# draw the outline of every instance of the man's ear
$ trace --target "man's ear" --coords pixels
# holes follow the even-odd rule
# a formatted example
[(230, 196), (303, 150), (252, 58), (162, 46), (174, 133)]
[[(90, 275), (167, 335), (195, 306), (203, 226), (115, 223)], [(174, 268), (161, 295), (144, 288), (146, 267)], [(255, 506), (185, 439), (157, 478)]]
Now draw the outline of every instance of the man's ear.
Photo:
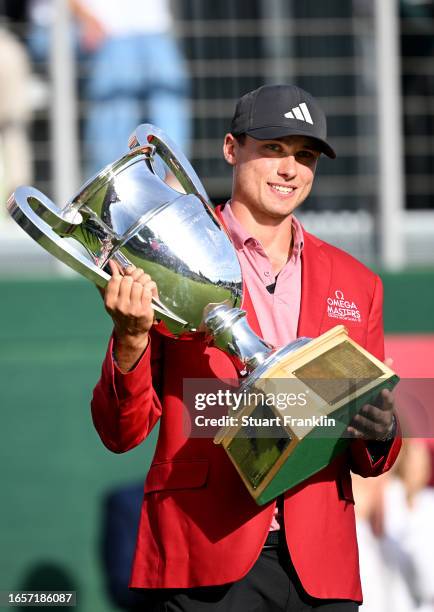
[(232, 134), (228, 133), (225, 136), (223, 147), (223, 152), (225, 160), (231, 165), (234, 166), (236, 163), (236, 155), (238, 144), (235, 138)]

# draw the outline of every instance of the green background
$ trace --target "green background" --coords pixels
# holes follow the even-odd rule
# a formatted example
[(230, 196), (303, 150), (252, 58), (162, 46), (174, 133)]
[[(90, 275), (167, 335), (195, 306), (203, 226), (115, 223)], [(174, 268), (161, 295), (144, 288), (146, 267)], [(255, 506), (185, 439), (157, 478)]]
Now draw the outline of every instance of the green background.
[[(156, 432), (143, 444), (125, 455), (115, 455), (103, 447), (92, 425), (89, 406), (93, 387), (98, 378), (110, 331), (110, 323), (96, 289), (85, 280), (1, 281), (0, 319), (1, 446), (0, 450), (1, 490), (0, 590), (20, 590), (29, 586), (37, 573), (58, 572), (70, 587), (78, 592), (78, 611), (93, 612), (113, 610), (105, 594), (99, 555), (100, 521), (103, 496), (111, 489), (119, 485), (144, 479), (152, 456)], [(425, 332), (434, 333), (434, 271), (416, 271), (402, 274), (382, 274), (385, 290), (385, 328), (388, 333)]]
[(92, 424), (89, 405), (93, 388), (98, 378), (111, 327), (100, 298), (94, 287), (86, 281), (64, 280), (58, 281), (0, 282), (1, 299), (0, 366), (2, 430), (0, 454), (1, 482), (0, 590), (20, 590), (32, 583), (36, 591), (34, 576), (38, 575), (50, 583), (56, 582), (56, 575), (78, 593), (78, 610), (93, 612), (113, 610), (105, 596), (99, 558), (100, 520), (103, 496), (112, 488), (122, 484), (143, 480), (150, 462), (155, 442), (155, 433), (143, 444), (126, 454), (117, 455), (110, 452), (103, 446)]

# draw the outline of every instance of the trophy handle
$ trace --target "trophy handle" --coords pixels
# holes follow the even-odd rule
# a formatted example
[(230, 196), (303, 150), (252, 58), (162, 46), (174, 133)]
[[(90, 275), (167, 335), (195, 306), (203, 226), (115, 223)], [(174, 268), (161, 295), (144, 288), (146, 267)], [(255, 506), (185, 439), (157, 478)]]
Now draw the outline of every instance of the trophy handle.
[(130, 149), (152, 145), (155, 149), (155, 152), (160, 156), (170, 169), (188, 194), (194, 194), (198, 196), (208, 204), (210, 201), (209, 197), (194, 169), (185, 155), (177, 144), (161, 129), (149, 123), (145, 123), (138, 126), (129, 138), (128, 145)]
[(62, 211), (47, 197), (43, 193), (32, 187), (21, 186), (11, 195), (7, 203), (7, 208), (11, 216), (25, 232), (46, 250), (74, 270), (101, 287), (105, 287), (110, 276), (88, 259), (72, 244), (59, 236), (53, 228), (59, 229), (68, 226), (75, 226), (80, 224), (82, 220), (81, 214), (77, 212), (69, 217), (62, 215)]
[[(74, 270), (103, 289), (112, 277), (82, 254), (71, 242), (66, 240), (56, 233), (68, 234), (68, 228), (79, 226), (82, 221), (82, 215), (77, 211), (64, 212), (60, 209), (48, 198), (44, 194), (33, 187), (21, 186), (8, 199), (7, 208), (11, 216), (25, 232), (47, 251)], [(153, 309), (158, 313), (185, 325), (187, 322), (168, 309), (159, 299), (152, 298)]]

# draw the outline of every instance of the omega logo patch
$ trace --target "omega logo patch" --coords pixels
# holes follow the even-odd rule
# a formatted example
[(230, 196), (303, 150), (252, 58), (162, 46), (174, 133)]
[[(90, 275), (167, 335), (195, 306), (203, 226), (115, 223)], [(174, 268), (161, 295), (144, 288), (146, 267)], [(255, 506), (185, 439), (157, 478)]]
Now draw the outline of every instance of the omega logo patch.
[(361, 316), (358, 308), (354, 301), (346, 299), (342, 291), (340, 290), (336, 290), (333, 297), (327, 297), (327, 313), (329, 317), (346, 321), (361, 322)]

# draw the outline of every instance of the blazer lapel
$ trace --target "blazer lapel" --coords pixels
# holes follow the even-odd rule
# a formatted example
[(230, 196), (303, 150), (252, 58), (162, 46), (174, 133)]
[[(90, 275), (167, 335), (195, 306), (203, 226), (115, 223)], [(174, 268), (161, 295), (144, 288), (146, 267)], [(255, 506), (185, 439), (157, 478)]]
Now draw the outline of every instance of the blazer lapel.
[(243, 287), (241, 309), (245, 311), (247, 320), (250, 327), (262, 340), (263, 338), (262, 333), (256, 313), (254, 309), (253, 303), (250, 295), (246, 285), (243, 281)]
[(300, 312), (298, 328), (298, 336), (305, 336), (313, 338), (319, 336), (324, 318), (327, 308), (327, 298), (330, 294), (331, 274), (332, 263), (329, 257), (321, 247), (321, 241), (304, 231), (304, 244), (302, 252), (302, 276)]

